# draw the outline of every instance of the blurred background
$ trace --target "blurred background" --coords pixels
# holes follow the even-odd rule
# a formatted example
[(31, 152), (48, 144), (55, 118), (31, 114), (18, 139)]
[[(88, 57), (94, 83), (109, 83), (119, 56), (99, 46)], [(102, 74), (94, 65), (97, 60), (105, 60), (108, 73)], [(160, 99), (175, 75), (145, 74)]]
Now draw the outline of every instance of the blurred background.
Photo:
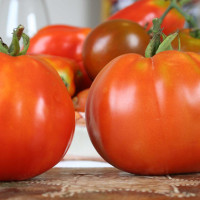
[(102, 0), (44, 0), (48, 9), (49, 13), (50, 22), (53, 24), (58, 23), (63, 23), (71, 25), (79, 26), (84, 27), (93, 27), (97, 25), (101, 20), (101, 12)]
[(112, 13), (134, 2), (134, 0), (123, 0), (119, 1), (115, 0), (0, 0), (1, 13), (0, 14), (0, 34), (3, 40), (7, 42), (11, 40), (11, 35), (13, 28), (16, 28), (19, 24), (23, 24), (26, 28), (25, 32), (30, 36), (33, 36), (37, 31), (39, 29), (46, 25), (51, 24), (64, 24), (83, 27), (94, 27), (104, 20)]
[[(64, 24), (83, 27), (89, 27), (93, 28), (103, 21), (110, 15), (136, 1), (137, 0), (0, 0), (0, 5), (1, 9), (0, 16), (0, 35), (3, 39), (6, 42), (10, 41), (11, 35), (13, 28), (16, 28), (19, 24), (23, 24), (26, 28), (25, 32), (31, 37), (37, 32), (37, 30), (48, 24)], [(200, 15), (200, 0), (191, 0), (192, 4), (187, 5), (190, 13), (194, 13), (196, 15)]]

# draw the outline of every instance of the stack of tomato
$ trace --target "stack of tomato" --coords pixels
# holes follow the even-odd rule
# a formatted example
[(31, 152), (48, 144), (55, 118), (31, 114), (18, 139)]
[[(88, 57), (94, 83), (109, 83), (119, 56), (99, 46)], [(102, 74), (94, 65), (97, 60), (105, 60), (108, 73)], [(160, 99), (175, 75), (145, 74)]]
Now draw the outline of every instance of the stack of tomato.
[[(55, 165), (62, 157), (70, 145), (74, 129), (74, 110), (72, 102), (73, 97), (75, 110), (86, 112), (86, 122), (89, 135), (94, 146), (100, 155), (108, 162), (114, 166), (125, 171), (138, 174), (162, 174), (195, 172), (200, 171), (200, 159), (197, 154), (200, 150), (200, 85), (200, 58), (199, 54), (200, 48), (199, 38), (193, 38), (192, 34), (199, 35), (197, 30), (192, 31), (184, 29), (185, 19), (193, 25), (194, 21), (181, 11), (176, 0), (139, 0), (128, 7), (118, 12), (93, 29), (61, 25), (52, 25), (42, 28), (30, 41), (30, 46), (20, 52), (14, 45), (19, 38), (17, 33), (10, 47), (6, 47), (2, 42), (0, 46), (1, 51), (17, 57), (0, 54), (0, 58), (3, 64), (0, 72), (1, 108), (0, 114), (1, 122), (0, 130), (2, 143), (1, 147), (5, 154), (0, 155), (0, 161), (6, 160), (0, 168), (0, 180), (19, 179), (29, 178), (41, 173)], [(175, 36), (167, 36), (177, 30), (180, 30), (180, 40), (176, 39), (172, 42)], [(152, 24), (153, 18), (160, 18), (159, 23)], [(24, 41), (28, 43), (28, 39), (22, 34)], [(22, 54), (28, 50), (28, 55), (18, 56)], [(181, 47), (181, 51), (171, 50)], [(195, 51), (198, 53), (190, 52), (185, 51)], [(37, 162), (41, 163), (38, 168)]]

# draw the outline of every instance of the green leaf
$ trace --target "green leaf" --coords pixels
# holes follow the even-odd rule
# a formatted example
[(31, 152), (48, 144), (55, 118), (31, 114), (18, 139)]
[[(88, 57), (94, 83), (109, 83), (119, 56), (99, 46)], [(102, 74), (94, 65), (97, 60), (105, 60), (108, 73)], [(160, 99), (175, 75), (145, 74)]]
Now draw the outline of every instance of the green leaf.
[(22, 50), (19, 54), (20, 55), (25, 55), (29, 47), (30, 42), (30, 38), (24, 33), (22, 33), (23, 45), (24, 46)]
[(162, 33), (162, 29), (160, 27), (161, 23), (160, 19), (156, 18), (153, 21), (153, 30), (152, 28), (153, 37), (149, 43), (146, 49), (145, 53), (145, 57), (153, 57), (151, 56), (155, 55), (156, 52), (160, 44), (160, 38)]
[(18, 55), (20, 51), (20, 47), (18, 38), (15, 30), (13, 33), (13, 36), (11, 44), (8, 50), (9, 54), (12, 56), (17, 56)]
[(159, 46), (156, 52), (156, 54), (163, 51), (169, 50), (173, 50), (172, 45), (171, 47), (171, 42), (177, 37), (178, 33), (179, 32), (176, 32), (166, 37), (164, 40)]
[[(13, 34), (12, 41), (9, 47), (5, 44), (3, 42), (1, 38), (0, 39), (0, 52), (2, 52), (10, 55), (11, 56), (25, 55), (29, 47), (30, 40), (28, 36), (24, 33), (23, 34), (24, 29), (23, 25), (19, 25), (16, 29), (13, 30)], [(22, 37), (23, 41), (23, 48), (21, 52), (20, 50), (20, 44), (19, 42)]]
[(151, 56), (155, 55), (156, 51), (158, 48), (160, 44), (160, 35), (158, 34), (156, 35), (154, 35), (154, 36), (149, 43), (145, 51), (145, 57), (149, 58), (147, 57), (153, 57)]
[(163, 32), (162, 34), (162, 38), (164, 41), (167, 37)]
[(6, 44), (4, 43), (3, 42), (1, 38), (0, 39), (0, 52), (7, 54), (8, 54), (8, 48)]

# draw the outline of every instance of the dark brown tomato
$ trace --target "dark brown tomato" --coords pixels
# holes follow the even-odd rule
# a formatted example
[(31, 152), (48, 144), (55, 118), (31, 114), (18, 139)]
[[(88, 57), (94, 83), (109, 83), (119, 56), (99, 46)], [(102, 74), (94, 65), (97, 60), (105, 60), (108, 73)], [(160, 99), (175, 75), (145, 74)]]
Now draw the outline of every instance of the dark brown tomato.
[(83, 60), (85, 68), (90, 78), (94, 79), (101, 69), (110, 61), (116, 57), (123, 54), (128, 53), (135, 53), (143, 55), (145, 54), (145, 50), (149, 42), (150, 37), (144, 28), (138, 24), (134, 22), (128, 20), (120, 19), (113, 20), (107, 21), (101, 24), (92, 30), (86, 39), (84, 43), (83, 50)]

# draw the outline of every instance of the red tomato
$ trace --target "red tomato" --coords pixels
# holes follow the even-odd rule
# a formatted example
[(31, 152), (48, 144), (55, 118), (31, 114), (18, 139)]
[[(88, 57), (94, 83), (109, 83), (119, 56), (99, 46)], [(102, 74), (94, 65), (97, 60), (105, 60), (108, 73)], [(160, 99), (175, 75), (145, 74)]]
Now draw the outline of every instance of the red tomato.
[(178, 39), (181, 39), (180, 40), (180, 47), (181, 51), (189, 51), (193, 52), (200, 53), (200, 38), (196, 38), (191, 36), (190, 34), (190, 30), (188, 29), (181, 29), (179, 32), (179, 38), (177, 37), (175, 39), (172, 43), (173, 48), (177, 50), (179, 49), (179, 44)]
[(91, 81), (87, 75), (84, 68), (82, 64), (82, 47), (85, 39), (91, 30), (91, 28), (84, 28), (65, 25), (50, 25), (45, 27), (40, 30), (31, 38), (29, 47), (28, 52), (30, 54), (46, 54), (50, 55), (59, 56), (72, 59), (72, 60), (76, 61), (79, 66), (79, 76), (77, 81), (76, 78), (75, 79), (77, 91), (87, 88), (91, 85)]
[(80, 92), (81, 91), (90, 87), (92, 83), (92, 79), (90, 79), (87, 73), (84, 65), (83, 62), (80, 62), (79, 64), (79, 68), (78, 68), (74, 71), (76, 71), (75, 84), (76, 82), (76, 93)]
[(68, 149), (71, 142), (75, 126), (75, 115), (73, 105), (71, 99), (63, 82), (56, 71), (49, 65), (37, 57), (31, 56), (22, 56), (12, 57), (6, 54), (0, 53), (1, 68), (0, 69), (0, 143), (0, 180), (6, 181), (11, 180), (22, 180), (30, 178), (40, 174), (51, 168), (60, 161)]
[(85, 68), (90, 78), (93, 80), (103, 67), (111, 60), (120, 55), (127, 53), (137, 53), (143, 55), (145, 54), (145, 50), (149, 42), (150, 37), (144, 28), (140, 26), (140, 25), (129, 20), (114, 20), (110, 21), (107, 21), (101, 24), (91, 31), (84, 43), (83, 50), (83, 60)]
[(73, 96), (75, 92), (75, 79), (74, 81), (75, 76), (78, 76), (78, 72), (74, 72), (74, 68), (75, 69), (77, 64), (72, 60), (65, 58), (57, 56), (43, 55), (38, 55), (38, 57), (47, 62), (53, 67), (54, 67), (62, 79), (71, 97), (72, 96)]
[(82, 46), (84, 41), (88, 34), (91, 30), (90, 28), (83, 28), (71, 26), (63, 25), (50, 25), (41, 29), (31, 38), (29, 47), (28, 52), (29, 53), (42, 54), (46, 54), (65, 57), (73, 59), (77, 61), (77, 62), (81, 62), (82, 60)]
[[(126, 19), (131, 20), (138, 23), (142, 26), (146, 26), (147, 24), (147, 29), (148, 29), (153, 26), (152, 25), (152, 21), (154, 18), (158, 18), (162, 16), (162, 15), (170, 4), (170, 1), (162, 0), (139, 0), (127, 7), (119, 11), (110, 17), (109, 16), (110, 21), (112, 19)], [(175, 10), (171, 10), (167, 15), (164, 20), (162, 24), (163, 32), (168, 35), (168, 34), (173, 32), (184, 27), (184, 23), (185, 23), (184, 17)]]
[(85, 112), (85, 109), (87, 97), (89, 92), (89, 88), (88, 88), (86, 89), (85, 89), (81, 91), (72, 99), (75, 110), (81, 112)]
[(200, 172), (200, 159), (199, 155), (200, 151), (200, 61), (200, 55), (193, 53), (186, 53), (175, 51), (164, 51), (151, 58), (146, 58), (137, 54), (128, 54), (118, 57), (110, 62), (98, 75), (95, 79), (90, 89), (86, 106), (86, 122), (89, 135), (94, 146), (101, 156), (108, 162), (119, 169), (136, 174), (149, 175), (160, 175), (177, 173)]

